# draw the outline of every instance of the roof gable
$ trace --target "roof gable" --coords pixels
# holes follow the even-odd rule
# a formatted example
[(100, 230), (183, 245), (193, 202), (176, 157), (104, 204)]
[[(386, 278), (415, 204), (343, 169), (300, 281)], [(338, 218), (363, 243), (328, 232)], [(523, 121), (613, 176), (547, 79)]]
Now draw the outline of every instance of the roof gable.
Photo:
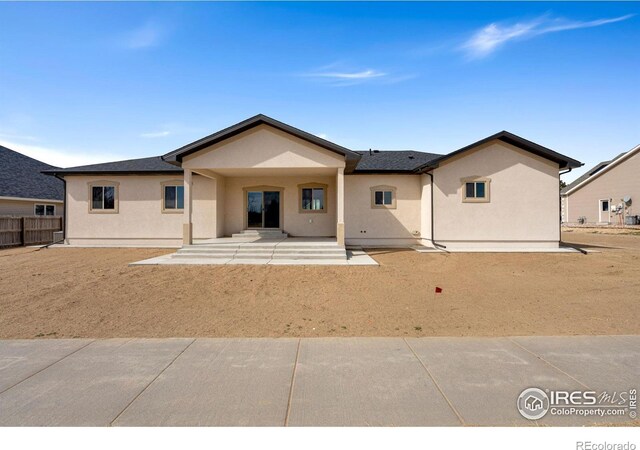
[(174, 164), (179, 165), (184, 157), (216, 144), (244, 132), (261, 125), (267, 125), (338, 154), (344, 156), (347, 162), (347, 168), (353, 168), (361, 156), (355, 152), (314, 135), (308, 133), (262, 114), (259, 114), (255, 116), (186, 145), (176, 150), (166, 154), (161, 158), (165, 161)]
[(611, 160), (602, 162), (599, 163), (586, 173), (561, 190), (561, 195), (566, 195), (588, 184), (595, 179), (606, 173), (634, 155), (640, 152), (640, 145), (639, 145), (628, 151), (620, 154)]
[(417, 169), (418, 172), (425, 172), (437, 167), (442, 163), (453, 157), (474, 149), (491, 141), (498, 140), (509, 144), (528, 152), (554, 162), (558, 164), (560, 169), (581, 167), (583, 163), (563, 155), (533, 142), (527, 140), (507, 131), (501, 131), (462, 148), (430, 161)]

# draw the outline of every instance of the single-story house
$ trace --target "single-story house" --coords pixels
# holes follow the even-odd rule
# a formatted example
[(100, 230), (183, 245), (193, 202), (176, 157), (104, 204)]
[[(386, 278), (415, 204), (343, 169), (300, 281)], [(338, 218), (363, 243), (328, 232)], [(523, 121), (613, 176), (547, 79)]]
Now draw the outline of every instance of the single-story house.
[(129, 245), (142, 246), (191, 244), (193, 240), (229, 236), (248, 230), (281, 230), (293, 237), (334, 237), (339, 245), (402, 246), (418, 244), (446, 246), (452, 248), (558, 248), (560, 236), (559, 174), (561, 170), (581, 166), (580, 162), (505, 131), (493, 135), (446, 155), (413, 151), (351, 150), (263, 115), (258, 115), (161, 156), (47, 171), (66, 180), (66, 242), (79, 245)]
[(0, 145), (0, 216), (63, 216), (64, 185), (63, 181), (43, 174), (43, 170), (57, 170), (57, 168)]
[(562, 200), (562, 215), (564, 223), (572, 225), (578, 224), (601, 225), (623, 225), (631, 217), (640, 215), (640, 208), (634, 208), (633, 202), (640, 202), (640, 144), (627, 152), (621, 154), (609, 161), (603, 161), (565, 187), (561, 192)]

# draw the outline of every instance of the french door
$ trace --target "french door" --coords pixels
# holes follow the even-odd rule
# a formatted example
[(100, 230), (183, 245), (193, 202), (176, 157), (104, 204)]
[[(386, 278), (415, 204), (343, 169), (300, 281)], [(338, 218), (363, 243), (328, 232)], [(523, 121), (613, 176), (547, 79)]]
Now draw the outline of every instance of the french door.
[(280, 228), (280, 191), (247, 191), (247, 228)]

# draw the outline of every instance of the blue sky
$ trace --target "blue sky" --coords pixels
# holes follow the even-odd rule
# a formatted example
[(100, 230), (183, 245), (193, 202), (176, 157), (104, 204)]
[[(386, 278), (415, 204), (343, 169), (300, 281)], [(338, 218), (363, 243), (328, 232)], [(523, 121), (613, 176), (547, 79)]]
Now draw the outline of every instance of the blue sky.
[[(444, 154), (504, 129), (581, 160), (589, 166), (640, 144), (640, 4), (624, 3), (327, 3), (0, 3), (0, 143), (50, 163), (65, 166), (162, 154), (260, 112), (353, 149), (412, 149)], [(575, 170), (566, 180), (581, 174)]]

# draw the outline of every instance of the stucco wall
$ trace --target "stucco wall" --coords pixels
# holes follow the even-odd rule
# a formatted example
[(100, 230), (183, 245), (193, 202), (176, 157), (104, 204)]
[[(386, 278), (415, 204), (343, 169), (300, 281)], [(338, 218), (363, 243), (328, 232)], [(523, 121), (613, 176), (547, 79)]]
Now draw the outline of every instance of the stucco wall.
[[(182, 181), (182, 177), (174, 175), (164, 176), (148, 175), (142, 176), (134, 175), (116, 176), (102, 175), (100, 176), (67, 176), (67, 240), (70, 244), (87, 245), (129, 245), (144, 246), (163, 245), (178, 246), (182, 245), (182, 235), (183, 213), (162, 213), (162, 182), (177, 180)], [(215, 205), (213, 198), (215, 187), (213, 180), (200, 176), (194, 176), (193, 181), (194, 191), (193, 210), (194, 234), (195, 238), (207, 238), (215, 236)], [(119, 204), (118, 213), (89, 213), (89, 182), (106, 181), (119, 183), (118, 192)]]
[[(559, 192), (558, 165), (499, 141), (493, 141), (448, 162), (434, 170), (435, 241), (450, 247), (530, 247), (534, 246), (555, 247), (559, 241)], [(464, 203), (462, 199), (463, 177), (486, 177), (490, 179), (490, 203)]]
[[(245, 228), (245, 192), (242, 188), (261, 186), (267, 186), (283, 188), (280, 201), (283, 209), (283, 220), (280, 227), (292, 236), (336, 236), (336, 178), (329, 176), (283, 176), (281, 177), (225, 177), (224, 221), (225, 219), (224, 234), (228, 236), (234, 233), (238, 233)], [(299, 213), (299, 206), (301, 202), (298, 185), (307, 183), (318, 183), (327, 185), (327, 194), (325, 200), (326, 213)]]
[(37, 201), (9, 200), (5, 199), (0, 199), (0, 216), (35, 216), (34, 206), (37, 204), (54, 205), (55, 207), (55, 216), (61, 216), (64, 214), (64, 210), (63, 203), (53, 202), (49, 200)]
[(184, 158), (182, 167), (190, 169), (197, 169), (201, 168), (219, 170), (231, 169), (308, 168), (336, 168), (345, 166), (344, 157), (335, 153), (270, 127), (264, 125), (252, 129), (239, 135), (209, 147)]
[[(626, 214), (631, 215), (640, 215), (640, 168), (640, 151), (616, 166), (596, 177), (592, 181), (565, 197), (564, 204), (566, 218), (565, 221), (569, 223), (577, 223), (578, 217), (585, 216), (587, 223), (595, 224), (600, 222), (599, 211), (601, 199), (610, 199), (612, 205), (618, 205), (625, 196), (631, 196), (633, 204)], [(601, 222), (619, 223), (620, 217), (613, 213), (609, 215), (603, 213)]]
[[(421, 206), (422, 180), (421, 175), (347, 175), (345, 179), (345, 239), (347, 244), (358, 245), (399, 245), (414, 244), (418, 242), (422, 226)], [(396, 187), (396, 209), (375, 209), (371, 207), (371, 187), (380, 185)]]

